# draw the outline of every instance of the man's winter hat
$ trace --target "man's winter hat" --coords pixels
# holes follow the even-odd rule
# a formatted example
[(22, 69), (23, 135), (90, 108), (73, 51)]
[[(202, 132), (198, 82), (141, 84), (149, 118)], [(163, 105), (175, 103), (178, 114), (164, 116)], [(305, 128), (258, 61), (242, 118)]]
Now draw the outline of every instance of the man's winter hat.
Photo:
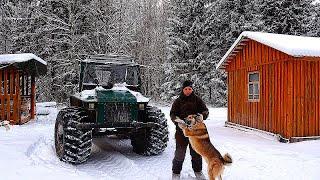
[(182, 89), (184, 89), (186, 87), (191, 87), (192, 89), (193, 82), (189, 80), (185, 80), (187, 81), (184, 81), (182, 85)]

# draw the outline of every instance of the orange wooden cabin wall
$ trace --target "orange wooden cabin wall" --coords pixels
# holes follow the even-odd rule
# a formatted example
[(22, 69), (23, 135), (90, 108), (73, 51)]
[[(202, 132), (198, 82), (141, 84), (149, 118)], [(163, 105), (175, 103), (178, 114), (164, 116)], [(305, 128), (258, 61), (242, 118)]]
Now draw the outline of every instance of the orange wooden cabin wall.
[[(320, 135), (319, 120), (320, 122), (319, 113), (319, 96), (320, 92), (319, 87), (320, 67), (319, 65), (320, 59), (314, 59), (310, 60), (303, 58), (295, 58), (272, 48), (252, 40), (249, 40), (231, 61), (226, 68), (228, 75), (228, 121), (282, 135), (284, 138), (310, 136), (316, 136)], [(248, 102), (248, 72), (258, 71), (260, 75), (260, 100), (257, 102)]]
[(293, 78), (294, 82), (293, 89), (293, 124), (292, 131), (295, 136), (320, 136), (320, 58), (316, 59), (316, 61), (309, 61), (309, 58), (301, 58), (301, 60), (297, 58), (293, 62), (293, 70), (294, 74)]
[[(20, 72), (14, 68), (5, 68), (0, 70), (0, 120), (9, 120), (11, 124), (22, 124), (30, 120), (35, 118), (35, 77)], [(29, 114), (29, 118), (22, 118), (21, 112), (23, 112), (22, 106), (25, 104), (21, 100), (25, 98), (21, 96), (25, 94), (26, 89), (22, 89), (28, 87), (28, 81), (24, 82), (25, 77), (30, 80), (30, 89), (31, 89), (29, 93), (26, 94), (30, 94), (30, 112), (26, 112)]]
[(0, 70), (0, 84), (1, 82), (0, 89), (0, 119), (3, 120), (9, 120), (11, 124), (12, 123), (15, 124), (19, 122), (20, 118), (20, 93), (19, 84), (20, 84), (18, 71), (14, 69), (2, 69), (4, 70)]

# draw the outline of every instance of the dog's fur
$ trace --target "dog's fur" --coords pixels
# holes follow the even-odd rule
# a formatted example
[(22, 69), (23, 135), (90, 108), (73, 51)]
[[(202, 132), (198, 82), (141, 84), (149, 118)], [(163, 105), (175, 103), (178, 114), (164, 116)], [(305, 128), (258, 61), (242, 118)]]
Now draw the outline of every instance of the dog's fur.
[(220, 153), (213, 145), (210, 141), (208, 132), (203, 120), (202, 116), (193, 115), (189, 115), (186, 119), (187, 123), (185, 121), (181, 120), (176, 120), (179, 126), (183, 131), (184, 135), (189, 138), (190, 143), (194, 150), (204, 158), (208, 165), (208, 175), (210, 180), (214, 180), (216, 177), (222, 180), (221, 176), (223, 172), (225, 164), (226, 165), (231, 165), (232, 161), (232, 160), (231, 156), (227, 153), (222, 157)]

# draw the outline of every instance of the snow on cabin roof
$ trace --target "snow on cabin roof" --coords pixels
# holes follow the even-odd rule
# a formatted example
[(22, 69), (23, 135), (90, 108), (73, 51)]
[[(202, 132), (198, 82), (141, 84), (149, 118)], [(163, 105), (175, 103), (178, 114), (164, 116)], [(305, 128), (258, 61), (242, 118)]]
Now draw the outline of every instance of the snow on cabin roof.
[(9, 64), (22, 62), (26, 62), (33, 59), (36, 60), (45, 65), (47, 65), (47, 63), (39, 57), (31, 53), (23, 53), (19, 54), (4, 54), (0, 55), (0, 64)]
[(224, 63), (229, 57), (230, 55), (235, 53), (234, 51), (238, 45), (240, 45), (243, 40), (247, 39), (251, 39), (263, 44), (271, 47), (289, 55), (296, 57), (310, 56), (311, 57), (320, 57), (320, 38), (316, 37), (295, 36), (293, 35), (277, 34), (271, 33), (259, 32), (243, 31), (237, 39), (222, 58), (218, 64), (216, 68), (221, 68)]

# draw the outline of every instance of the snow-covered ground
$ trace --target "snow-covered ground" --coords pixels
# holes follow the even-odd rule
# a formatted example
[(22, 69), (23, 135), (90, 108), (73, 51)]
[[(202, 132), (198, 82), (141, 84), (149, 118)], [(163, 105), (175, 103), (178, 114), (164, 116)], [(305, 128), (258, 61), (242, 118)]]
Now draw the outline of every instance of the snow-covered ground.
[[(52, 179), (67, 180), (78, 179), (102, 179), (111, 180), (115, 179), (146, 180), (167, 180), (171, 179), (171, 163), (173, 156), (175, 147), (174, 134), (174, 126), (169, 120), (170, 138), (167, 149), (159, 156), (146, 157), (138, 155), (132, 152), (129, 140), (112, 138), (106, 139), (94, 139), (95, 144), (93, 150), (92, 155), (86, 163), (75, 166), (59, 161), (55, 154), (53, 137), (54, 131), (54, 123), (58, 110), (53, 107), (40, 107), (41, 105), (37, 109), (43, 109), (50, 114), (39, 116), (37, 120), (28, 123), (20, 126), (11, 126), (11, 130), (7, 131), (0, 126), (0, 179), (9, 180), (15, 179), (19, 180)], [(223, 178), (226, 180), (268, 180), (272, 179), (291, 180), (297, 179), (316, 180), (320, 178), (320, 140), (288, 144), (279, 143), (273, 137), (262, 134), (242, 131), (224, 127), (224, 123), (226, 120), (227, 112), (225, 108), (210, 108), (210, 115), (206, 123), (209, 130), (210, 138), (217, 149), (223, 154), (227, 152), (231, 154), (234, 161), (232, 166), (226, 168)], [(182, 173), (182, 179), (189, 180), (195, 179), (191, 166), (190, 157), (188, 153), (185, 161)], [(170, 107), (161, 106), (161, 108), (168, 118)], [(206, 165), (204, 162), (204, 171), (206, 176)]]

